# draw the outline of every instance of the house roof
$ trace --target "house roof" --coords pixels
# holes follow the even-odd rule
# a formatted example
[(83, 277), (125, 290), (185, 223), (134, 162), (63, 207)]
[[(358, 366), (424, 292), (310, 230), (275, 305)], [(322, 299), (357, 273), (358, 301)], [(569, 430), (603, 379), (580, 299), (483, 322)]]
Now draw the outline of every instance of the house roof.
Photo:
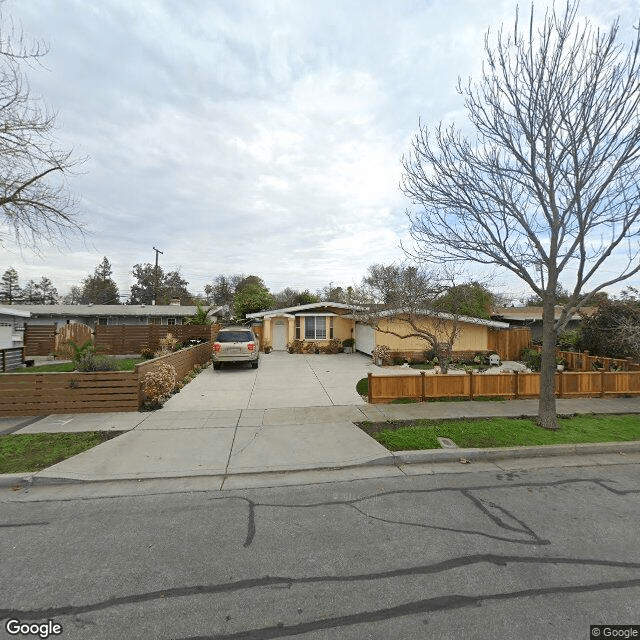
[[(252, 314), (247, 314), (247, 318), (261, 318), (278, 315), (292, 315), (299, 311), (320, 310), (329, 308), (344, 309), (353, 313), (347, 316), (358, 321), (358, 316), (352, 312), (366, 311), (364, 308), (349, 304), (332, 302), (320, 302), (273, 310), (267, 310)], [(425, 315), (435, 315), (440, 318), (447, 319), (456, 319), (461, 322), (472, 324), (487, 326), (494, 328), (508, 328), (509, 324), (504, 322), (464, 316), (455, 316), (451, 314), (443, 313), (425, 313)], [(400, 310), (388, 310), (379, 313), (382, 316), (391, 317), (403, 312)]]
[(14, 306), (8, 307), (4, 306), (0, 306), (0, 315), (5, 315), (19, 317), (28, 317), (32, 316), (30, 312), (15, 308)]
[[(505, 320), (527, 322), (531, 322), (542, 321), (542, 314), (543, 308), (540, 306), (530, 306), (526, 307), (506, 307), (494, 309), (492, 316), (501, 318)], [(571, 319), (579, 319), (582, 314), (590, 316), (597, 312), (598, 307), (593, 306), (591, 307), (583, 307), (580, 311), (573, 314)], [(562, 312), (562, 306), (555, 305), (555, 319), (559, 319)]]
[[(11, 305), (17, 310), (29, 313), (33, 316), (49, 316), (94, 317), (99, 316), (122, 317), (151, 317), (158, 316), (185, 317), (194, 315), (197, 311), (197, 307), (190, 305), (97, 305)], [(219, 312), (221, 308), (212, 310), (214, 315)]]
[(278, 309), (272, 309), (245, 315), (247, 318), (252, 319), (265, 318), (263, 317), (270, 316), (288, 314), (294, 314), (299, 311), (304, 311), (316, 309), (325, 309), (329, 308), (342, 309), (353, 311), (359, 310), (359, 307), (349, 304), (324, 301), (326, 302), (318, 302)]
[[(426, 311), (421, 315), (435, 317), (442, 319), (478, 325), (487, 326), (492, 328), (503, 329), (509, 328), (509, 323), (498, 321), (460, 315), (458, 316), (443, 312), (436, 312)], [(388, 310), (377, 313), (380, 317), (391, 317), (407, 313), (400, 309), (396, 310)], [(412, 311), (416, 316), (416, 312)]]

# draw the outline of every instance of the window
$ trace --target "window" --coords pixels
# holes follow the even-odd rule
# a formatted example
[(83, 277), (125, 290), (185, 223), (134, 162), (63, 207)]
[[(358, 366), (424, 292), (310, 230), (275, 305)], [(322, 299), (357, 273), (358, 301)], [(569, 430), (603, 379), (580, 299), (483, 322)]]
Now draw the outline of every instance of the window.
[(305, 339), (310, 340), (322, 340), (326, 339), (326, 317), (322, 316), (305, 316)]
[(153, 318), (149, 318), (149, 324), (154, 325), (160, 325), (161, 323), (161, 319), (158, 317), (151, 317)]
[(332, 339), (334, 338), (334, 318), (332, 317), (330, 317), (330, 323), (329, 334), (329, 338)]
[(108, 325), (108, 318), (105, 318), (101, 317), (99, 318), (98, 319), (98, 325), (104, 326)]
[(300, 340), (301, 336), (301, 321), (300, 316), (296, 316), (295, 319), (295, 338), (296, 340)]
[(176, 319), (174, 318), (168, 318), (167, 323), (169, 325), (176, 325)]

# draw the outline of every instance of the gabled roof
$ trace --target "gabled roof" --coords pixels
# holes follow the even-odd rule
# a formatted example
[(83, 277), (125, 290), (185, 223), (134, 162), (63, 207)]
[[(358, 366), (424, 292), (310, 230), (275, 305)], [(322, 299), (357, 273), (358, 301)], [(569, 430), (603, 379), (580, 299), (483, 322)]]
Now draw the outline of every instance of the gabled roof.
[(316, 309), (320, 310), (329, 308), (342, 309), (353, 311), (361, 310), (360, 308), (354, 305), (349, 304), (324, 301), (326, 302), (318, 302), (278, 309), (272, 309), (245, 315), (247, 318), (254, 319), (277, 315), (294, 314), (299, 311), (304, 311)]
[[(74, 305), (12, 305), (12, 308), (29, 313), (34, 316), (89, 317), (103, 316), (118, 317), (153, 317), (158, 316), (185, 317), (194, 315), (197, 311), (197, 307), (190, 305), (123, 305), (119, 304), (109, 305)], [(220, 307), (212, 312), (214, 316), (221, 311)]]
[(30, 312), (15, 308), (12, 304), (12, 306), (0, 306), (0, 315), (3, 315), (19, 317), (28, 317), (32, 316)]

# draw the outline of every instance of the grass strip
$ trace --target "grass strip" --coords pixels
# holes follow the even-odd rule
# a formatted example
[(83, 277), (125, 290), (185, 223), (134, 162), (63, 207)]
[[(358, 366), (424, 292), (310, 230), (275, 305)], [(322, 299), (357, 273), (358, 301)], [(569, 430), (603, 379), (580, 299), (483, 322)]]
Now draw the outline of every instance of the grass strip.
[(434, 449), (441, 448), (436, 437), (447, 437), (461, 448), (482, 448), (524, 446), (632, 441), (640, 439), (640, 415), (580, 415), (559, 419), (559, 431), (548, 431), (538, 427), (533, 419), (499, 418), (475, 420), (455, 420), (439, 421), (419, 420), (410, 426), (371, 424), (361, 426), (364, 430), (391, 451)]
[(20, 434), (11, 434), (0, 436), (0, 473), (18, 473), (39, 471), (111, 439), (124, 432), (114, 431), (102, 432), (52, 433)]

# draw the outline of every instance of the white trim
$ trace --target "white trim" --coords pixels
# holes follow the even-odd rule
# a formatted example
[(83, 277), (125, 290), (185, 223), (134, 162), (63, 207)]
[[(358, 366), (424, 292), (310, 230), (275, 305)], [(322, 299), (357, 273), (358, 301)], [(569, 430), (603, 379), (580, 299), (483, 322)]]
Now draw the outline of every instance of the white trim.
[[(331, 307), (341, 309), (348, 309), (354, 311), (364, 311), (364, 309), (351, 304), (332, 302), (319, 302), (317, 303), (313, 303), (295, 306), (274, 310), (268, 310), (246, 315), (247, 318), (256, 318), (263, 317), (274, 314), (283, 314), (317, 308), (326, 308)], [(310, 315), (320, 315), (319, 313)]]

